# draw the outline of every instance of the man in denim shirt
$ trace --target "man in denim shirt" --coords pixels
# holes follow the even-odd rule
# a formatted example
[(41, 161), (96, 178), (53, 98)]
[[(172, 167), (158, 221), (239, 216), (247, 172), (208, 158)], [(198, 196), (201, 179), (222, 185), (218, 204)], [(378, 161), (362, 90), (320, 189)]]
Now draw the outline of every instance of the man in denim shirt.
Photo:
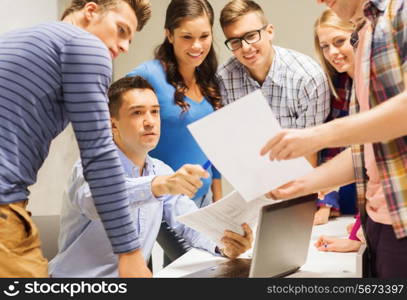
[[(185, 165), (174, 173), (171, 168), (159, 160), (149, 157), (147, 153), (157, 145), (160, 135), (160, 117), (158, 101), (152, 87), (142, 78), (137, 76), (120, 79), (109, 88), (109, 107), (111, 118), (113, 136), (126, 177), (126, 181), (132, 217), (136, 224), (139, 238), (141, 242), (144, 261), (140, 261), (137, 267), (144, 268), (149, 258), (160, 227), (161, 222), (164, 218), (170, 226), (192, 246), (214, 253), (221, 253), (233, 259), (250, 248), (252, 241), (252, 233), (248, 224), (243, 224), (244, 236), (227, 231), (223, 237), (224, 249), (218, 249), (214, 243), (196, 231), (183, 225), (175, 220), (176, 216), (198, 209), (191, 199), (202, 184), (200, 178), (208, 176), (207, 172), (199, 165)], [(118, 277), (118, 261), (113, 252), (94, 205), (88, 184), (84, 178), (80, 161), (74, 167), (69, 186), (64, 198), (61, 220), (61, 231), (59, 239), (59, 253), (50, 263), (50, 274), (54, 277)], [(103, 205), (112, 206), (117, 204), (108, 202)], [(107, 162), (106, 168), (110, 167)]]

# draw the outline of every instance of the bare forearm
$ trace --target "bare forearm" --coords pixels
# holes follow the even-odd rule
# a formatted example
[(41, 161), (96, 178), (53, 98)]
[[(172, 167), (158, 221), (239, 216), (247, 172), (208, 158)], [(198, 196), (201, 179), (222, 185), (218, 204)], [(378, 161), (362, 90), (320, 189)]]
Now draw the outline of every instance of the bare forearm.
[(157, 176), (152, 180), (151, 185), (152, 192), (155, 197), (161, 196), (167, 194), (176, 195), (183, 194), (189, 197), (189, 198), (193, 198), (196, 192), (202, 185), (201, 178), (206, 178), (210, 175), (199, 165), (192, 165), (186, 164), (179, 169), (174, 173), (170, 175), (163, 175)]
[(345, 185), (355, 181), (353, 164), (351, 150), (350, 148), (345, 150), (339, 154), (334, 158), (322, 165), (316, 168), (313, 172), (302, 179), (304, 182), (305, 194), (309, 194), (330, 188)]
[(404, 121), (407, 114), (407, 93), (406, 91), (383, 103), (368, 111), (344, 118), (340, 118), (328, 123), (323, 124), (316, 129), (322, 140), (326, 140), (325, 147), (338, 147), (351, 145), (386, 141), (394, 139), (402, 136), (407, 135), (407, 122)]
[[(314, 127), (310, 127), (302, 129), (284, 129), (277, 133), (269, 140), (266, 143), (260, 151), (261, 156), (268, 154), (271, 160), (275, 159), (280, 160), (292, 159), (308, 155), (325, 148), (346, 147), (352, 145), (379, 142), (383, 142), (407, 135), (407, 124), (404, 120), (407, 113), (407, 90), (373, 108), (367, 111), (346, 117), (337, 119)], [(407, 87), (407, 74), (404, 81)]]
[(325, 190), (331, 187), (341, 186), (354, 181), (354, 176), (352, 156), (351, 149), (347, 149), (328, 162), (316, 168), (310, 173), (293, 181), (289, 182), (266, 194), (266, 197), (277, 199), (288, 199), (310, 194)]
[(220, 199), (222, 198), (223, 194), (222, 188), (222, 184), (221, 179), (213, 179), (211, 187), (211, 189), (213, 196), (213, 201), (215, 202)]

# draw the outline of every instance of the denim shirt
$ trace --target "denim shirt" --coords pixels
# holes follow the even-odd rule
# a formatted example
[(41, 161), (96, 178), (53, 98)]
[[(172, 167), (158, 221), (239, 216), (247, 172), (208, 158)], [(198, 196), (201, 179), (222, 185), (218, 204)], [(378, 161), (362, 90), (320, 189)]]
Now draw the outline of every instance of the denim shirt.
[[(74, 166), (68, 187), (64, 195), (61, 219), (61, 228), (58, 242), (59, 246), (59, 251), (56, 257), (49, 263), (49, 272), (54, 277), (118, 277), (118, 257), (113, 252), (107, 236), (93, 202), (89, 187), (83, 176), (80, 160)], [(192, 246), (203, 249), (215, 254), (215, 244), (196, 231), (176, 221), (175, 218), (180, 215), (197, 210), (195, 203), (187, 197), (182, 195), (175, 196), (171, 195), (166, 195), (156, 198), (151, 191), (151, 183), (153, 178), (159, 175), (168, 175), (174, 173), (171, 168), (159, 160), (149, 157), (148, 156), (141, 176), (138, 168), (118, 149), (119, 156), (126, 176), (126, 185), (129, 195), (131, 216), (135, 224), (142, 247), (141, 249), (146, 262), (150, 257), (154, 243), (158, 234), (161, 222), (163, 219), (181, 236)]]

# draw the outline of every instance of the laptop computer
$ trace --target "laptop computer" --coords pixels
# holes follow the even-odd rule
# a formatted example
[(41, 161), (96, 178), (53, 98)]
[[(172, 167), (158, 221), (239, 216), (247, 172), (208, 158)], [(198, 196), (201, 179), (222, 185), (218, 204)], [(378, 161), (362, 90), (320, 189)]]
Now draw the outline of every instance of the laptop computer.
[(307, 258), (313, 223), (314, 214), (316, 209), (316, 202), (317, 194), (313, 194), (266, 205), (261, 209), (257, 229), (256, 237), (253, 249), (252, 259), (240, 258), (219, 263), (193, 273), (188, 274), (183, 277), (196, 278), (237, 278), (258, 277), (262, 278), (277, 277), (283, 277), (295, 272), (304, 264)]

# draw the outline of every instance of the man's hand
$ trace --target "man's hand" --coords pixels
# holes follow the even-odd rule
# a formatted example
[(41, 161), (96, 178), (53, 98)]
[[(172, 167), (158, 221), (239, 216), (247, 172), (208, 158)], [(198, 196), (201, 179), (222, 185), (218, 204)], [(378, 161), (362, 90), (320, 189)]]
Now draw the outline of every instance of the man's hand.
[(318, 137), (316, 127), (300, 129), (286, 129), (282, 130), (278, 133), (265, 144), (261, 150), (260, 154), (263, 156), (269, 153), (270, 160), (283, 160), (292, 159), (305, 156), (308, 156), (315, 153), (321, 149), (320, 140)]
[(200, 165), (190, 165), (188, 164), (183, 166), (171, 175), (163, 176), (158, 176), (153, 179), (152, 184), (152, 191), (154, 196), (158, 197), (163, 195), (168, 194), (174, 195), (183, 194), (189, 197), (189, 198), (193, 198), (195, 194), (202, 185), (201, 178), (209, 178), (209, 173), (204, 170)]
[(152, 274), (150, 270), (147, 266), (140, 248), (135, 251), (128, 253), (119, 254), (119, 262), (118, 266), (119, 272), (119, 277), (124, 278), (134, 277), (151, 278)]
[(244, 236), (231, 231), (226, 230), (221, 240), (225, 246), (222, 250), (223, 254), (227, 257), (231, 259), (235, 259), (241, 254), (245, 252), (252, 247), (253, 237), (252, 230), (248, 224), (244, 223), (242, 227), (244, 231)]
[(347, 239), (322, 236), (321, 236), (314, 245), (319, 251), (330, 252), (356, 252), (360, 249), (359, 248), (362, 243), (358, 241)]

